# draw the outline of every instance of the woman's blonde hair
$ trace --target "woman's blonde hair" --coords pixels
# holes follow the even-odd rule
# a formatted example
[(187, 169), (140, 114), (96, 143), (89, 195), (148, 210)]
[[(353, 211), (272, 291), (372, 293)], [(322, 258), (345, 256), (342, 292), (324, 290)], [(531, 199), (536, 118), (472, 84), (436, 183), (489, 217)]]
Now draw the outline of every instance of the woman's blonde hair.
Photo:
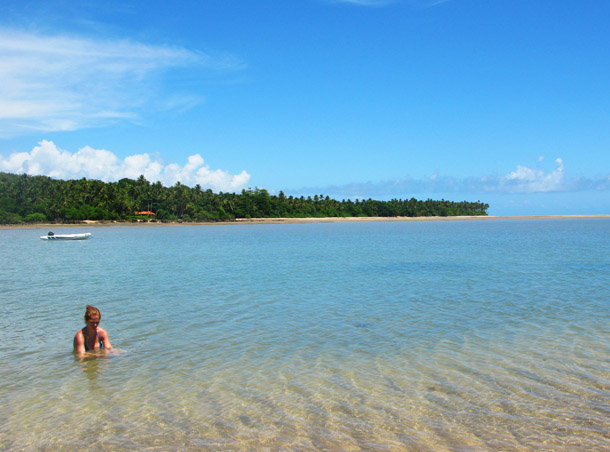
[(100, 322), (102, 317), (100, 310), (96, 307), (89, 305), (86, 306), (86, 311), (84, 317), (85, 324), (89, 321), (91, 317), (95, 316), (99, 317)]

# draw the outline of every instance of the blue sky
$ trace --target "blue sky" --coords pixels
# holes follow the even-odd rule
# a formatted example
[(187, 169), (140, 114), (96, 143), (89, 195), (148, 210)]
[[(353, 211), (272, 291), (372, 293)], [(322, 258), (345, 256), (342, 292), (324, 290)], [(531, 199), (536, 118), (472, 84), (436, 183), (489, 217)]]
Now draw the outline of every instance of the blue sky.
[(219, 191), (238, 191), (253, 186), (293, 195), (322, 194), (337, 198), (481, 200), (490, 204), (491, 215), (609, 214), (610, 206), (610, 2), (603, 0), (392, 0), (267, 0), (119, 1), (3, 0), (0, 6), (0, 171), (47, 175), (59, 178), (95, 178), (109, 181), (141, 174), (170, 186), (177, 181)]

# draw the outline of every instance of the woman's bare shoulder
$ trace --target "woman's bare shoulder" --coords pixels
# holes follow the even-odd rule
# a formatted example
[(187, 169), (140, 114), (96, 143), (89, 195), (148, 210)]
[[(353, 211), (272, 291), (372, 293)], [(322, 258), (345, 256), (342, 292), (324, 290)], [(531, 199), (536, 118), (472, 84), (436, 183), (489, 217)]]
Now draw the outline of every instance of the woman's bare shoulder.
[(101, 328), (98, 327), (97, 330), (98, 336), (102, 339), (103, 339), (109, 336), (105, 329)]

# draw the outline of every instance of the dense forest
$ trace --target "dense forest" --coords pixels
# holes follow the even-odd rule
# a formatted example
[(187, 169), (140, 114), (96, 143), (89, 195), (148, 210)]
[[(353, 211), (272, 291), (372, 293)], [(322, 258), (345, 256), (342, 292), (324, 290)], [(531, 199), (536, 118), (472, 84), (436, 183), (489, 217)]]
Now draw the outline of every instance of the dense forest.
[(83, 178), (78, 180), (59, 180), (44, 176), (18, 175), (0, 172), (0, 224), (34, 223), (39, 222), (73, 223), (85, 220), (130, 221), (146, 220), (159, 221), (230, 221), (237, 218), (366, 217), (485, 215), (489, 205), (479, 202), (459, 202), (411, 199), (407, 200), (394, 199), (390, 201), (364, 200), (346, 200), (338, 201), (322, 195), (316, 195), (312, 198), (286, 196), (282, 191), (277, 195), (270, 195), (267, 190), (259, 188), (244, 190), (240, 193), (215, 193), (198, 185), (191, 188), (178, 182), (170, 187), (165, 187), (159, 182), (151, 183), (141, 176), (136, 180), (126, 178), (111, 183)]

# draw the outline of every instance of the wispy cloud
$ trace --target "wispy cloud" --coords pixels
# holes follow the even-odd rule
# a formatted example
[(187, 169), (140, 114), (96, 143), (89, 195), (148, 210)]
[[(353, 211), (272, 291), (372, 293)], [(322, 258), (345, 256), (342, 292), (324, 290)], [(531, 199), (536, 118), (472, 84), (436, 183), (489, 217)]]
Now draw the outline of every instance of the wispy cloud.
[[(409, 177), (380, 182), (355, 183), (338, 186), (316, 187), (310, 187), (286, 191), (297, 193), (323, 193), (333, 197), (356, 198), (386, 198), (390, 197), (407, 198), (421, 194), (439, 194), (445, 196), (452, 194), (514, 194), (549, 193), (554, 192), (603, 191), (610, 190), (610, 174), (596, 179), (580, 177), (567, 177), (564, 161), (558, 157), (555, 161), (555, 169), (549, 170), (539, 167), (529, 167), (518, 164), (515, 170), (503, 175), (487, 175), (476, 177), (459, 178), (434, 174), (429, 177), (418, 179)], [(539, 163), (544, 159), (540, 158)]]
[(440, 5), (449, 1), (451, 0), (403, 0), (405, 1), (411, 6), (415, 8), (422, 9), (429, 8)]
[[(136, 119), (145, 107), (149, 108), (154, 97), (157, 104), (163, 96), (160, 89), (163, 73), (180, 68), (193, 68), (211, 70), (229, 70), (242, 68), (243, 64), (231, 58), (213, 58), (206, 54), (179, 47), (156, 46), (125, 40), (101, 40), (61, 35), (43, 35), (4, 28), (0, 28), (0, 137), (14, 136), (32, 131), (65, 131), (101, 125), (120, 120)], [(166, 97), (167, 105), (159, 108), (182, 108), (202, 101), (194, 96), (182, 93), (175, 93)]]
[(369, 7), (380, 7), (397, 3), (404, 3), (415, 9), (423, 9), (430, 8), (447, 2), (451, 0), (325, 0), (331, 3), (344, 4), (350, 4)]
[(374, 6), (372, 7), (384, 6), (395, 2), (395, 0), (331, 0), (331, 3), (345, 3), (358, 5), (365, 6)]
[(147, 153), (132, 155), (121, 160), (111, 151), (86, 146), (73, 153), (59, 148), (51, 141), (43, 140), (29, 152), (13, 153), (7, 159), (0, 157), (0, 171), (20, 174), (43, 175), (59, 179), (79, 179), (83, 177), (102, 180), (107, 182), (120, 180), (122, 178), (136, 178), (143, 174), (150, 182), (160, 181), (166, 186), (174, 185), (178, 181), (185, 185), (192, 186), (197, 184), (215, 191), (232, 192), (239, 191), (246, 186), (251, 176), (245, 171), (235, 175), (219, 169), (213, 170), (206, 164), (200, 154), (191, 155), (184, 166), (175, 163), (165, 164), (160, 159)]

